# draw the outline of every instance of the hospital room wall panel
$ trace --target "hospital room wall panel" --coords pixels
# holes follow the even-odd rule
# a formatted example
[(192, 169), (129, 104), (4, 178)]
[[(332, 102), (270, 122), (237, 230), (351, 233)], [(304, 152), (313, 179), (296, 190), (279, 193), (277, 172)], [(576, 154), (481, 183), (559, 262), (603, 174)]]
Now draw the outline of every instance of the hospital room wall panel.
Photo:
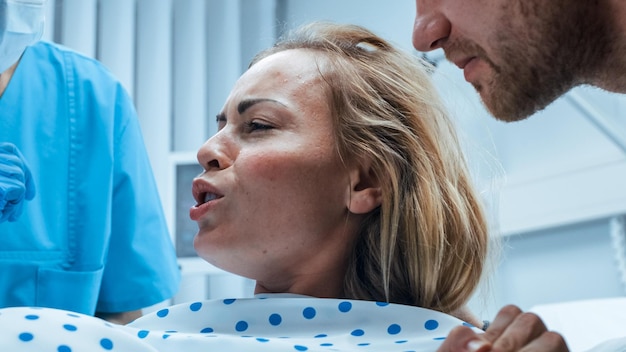
[[(207, 139), (217, 131), (217, 124), (215, 118), (227, 97), (230, 89), (242, 72), (241, 67), (241, 48), (239, 44), (242, 36), (240, 12), (241, 8), (240, 1), (218, 0), (212, 0), (205, 10), (207, 59), (206, 63), (207, 69), (205, 77), (207, 86), (207, 121), (205, 138)], [(198, 146), (191, 150), (196, 151)]]
[(98, 0), (58, 0), (58, 5), (62, 6), (56, 8), (55, 17), (59, 24), (55, 29), (59, 29), (55, 34), (55, 40), (84, 54), (91, 57), (96, 57), (97, 36), (97, 12)]
[(247, 69), (250, 61), (258, 52), (273, 45), (277, 37), (280, 33), (280, 27), (277, 10), (278, 5), (276, 0), (240, 0), (241, 5), (240, 12), (240, 18), (241, 36), (238, 44), (241, 49), (241, 64), (240, 71), (243, 72)]
[(619, 263), (624, 261), (624, 242), (615, 240), (612, 225), (613, 218), (603, 218), (583, 222), (507, 236), (503, 238), (501, 256), (500, 260), (492, 271), (485, 291), (477, 293), (470, 305), (476, 313), (487, 319), (494, 316), (500, 307), (513, 302), (526, 311), (538, 306), (564, 302), (615, 297), (623, 297), (626, 293), (626, 282), (623, 277), (623, 266)]
[(207, 136), (207, 130), (208, 118), (206, 110), (207, 104), (207, 44), (208, 46), (205, 13), (205, 7), (210, 3), (203, 0), (178, 0), (173, 2), (173, 95), (173, 119), (172, 123), (173, 141), (172, 151), (193, 151), (204, 142)]
[(136, 33), (136, 5), (135, 1), (123, 0), (107, 0), (98, 3), (96, 56), (121, 82), (131, 96), (134, 96), (135, 84), (135, 69), (134, 65), (135, 61)]
[(618, 296), (625, 294), (624, 284), (621, 280), (611, 239), (608, 219), (600, 219), (548, 230), (535, 231), (509, 238), (507, 245), (507, 261), (503, 263), (497, 274), (500, 278), (500, 288), (508, 298), (528, 309), (540, 302), (544, 304), (595, 298)]
[[(166, 217), (169, 213), (166, 208), (172, 201), (168, 197), (171, 186), (169, 157), (171, 150), (172, 136), (171, 132), (172, 108), (173, 73), (172, 44), (172, 0), (136, 0), (136, 59), (134, 64), (135, 76), (135, 84), (134, 99), (146, 146), (162, 201), (166, 210)], [(168, 224), (172, 221), (168, 216)], [(116, 25), (110, 22), (109, 26)]]
[[(624, 113), (623, 112), (626, 111), (626, 96), (620, 96), (618, 100), (617, 111), (622, 113), (622, 115), (616, 114), (616, 116), (623, 116)], [(626, 130), (626, 125), (622, 125), (623, 130)]]

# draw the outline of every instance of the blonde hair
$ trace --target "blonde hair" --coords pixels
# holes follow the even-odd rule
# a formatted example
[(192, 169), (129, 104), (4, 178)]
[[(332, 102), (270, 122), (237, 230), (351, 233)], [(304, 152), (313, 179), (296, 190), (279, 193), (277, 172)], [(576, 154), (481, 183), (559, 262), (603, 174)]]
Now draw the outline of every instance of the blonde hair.
[(250, 65), (276, 52), (292, 49), (308, 49), (321, 53), (326, 59), (318, 68), (329, 88), (338, 152), (343, 160), (368, 160), (382, 191), (382, 205), (368, 215), (361, 228), (345, 278), (344, 291), (347, 298), (372, 300), (414, 305), (450, 313), (467, 302), (479, 283), (487, 255), (488, 233), (483, 209), (475, 192), (453, 127), (431, 81), (426, 63), (394, 47), (368, 30), (358, 26), (316, 22), (301, 27), (287, 34), (273, 47), (257, 55)]

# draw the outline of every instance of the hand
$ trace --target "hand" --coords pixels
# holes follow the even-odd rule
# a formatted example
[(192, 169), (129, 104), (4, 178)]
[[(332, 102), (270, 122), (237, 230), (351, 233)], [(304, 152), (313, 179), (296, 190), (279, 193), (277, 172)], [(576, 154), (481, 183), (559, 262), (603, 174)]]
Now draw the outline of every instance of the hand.
[(35, 188), (31, 173), (23, 157), (15, 145), (8, 143), (0, 143), (0, 223), (6, 221), (16, 221), (22, 213), (23, 203), (25, 199), (30, 200), (34, 198), (35, 194)]
[(520, 351), (565, 352), (569, 351), (565, 341), (561, 335), (547, 330), (546, 326), (538, 316), (532, 313), (524, 313), (517, 306), (509, 305), (501, 309), (485, 333), (478, 333), (466, 326), (461, 326), (453, 329), (437, 352), (507, 352)]

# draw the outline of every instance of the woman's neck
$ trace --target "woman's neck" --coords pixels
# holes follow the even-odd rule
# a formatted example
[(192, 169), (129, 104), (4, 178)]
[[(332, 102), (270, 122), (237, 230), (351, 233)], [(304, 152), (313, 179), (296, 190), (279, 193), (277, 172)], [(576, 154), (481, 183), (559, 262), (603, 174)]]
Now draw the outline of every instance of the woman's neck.
[(309, 273), (295, 277), (291, 277), (286, 280), (274, 280), (270, 281), (266, 280), (257, 280), (254, 292), (255, 294), (272, 293), (289, 293), (324, 298), (344, 298), (344, 293), (343, 284), (345, 272), (320, 272), (316, 273)]

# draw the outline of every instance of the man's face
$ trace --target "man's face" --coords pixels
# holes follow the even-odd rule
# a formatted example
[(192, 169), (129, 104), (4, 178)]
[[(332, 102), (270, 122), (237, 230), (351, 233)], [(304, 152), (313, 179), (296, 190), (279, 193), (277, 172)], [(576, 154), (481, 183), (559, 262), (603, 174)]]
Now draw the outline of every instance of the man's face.
[(560, 96), (575, 86), (587, 82), (588, 72), (604, 55), (607, 45), (598, 42), (598, 38), (607, 37), (598, 34), (604, 31), (605, 24), (597, 22), (597, 9), (587, 1), (550, 0), (416, 0), (416, 16), (413, 34), (413, 44), (417, 50), (426, 51), (442, 47), (448, 59), (462, 69), (466, 80), (474, 86), (488, 110), (497, 118), (506, 121), (514, 121), (523, 119), (544, 108)]

